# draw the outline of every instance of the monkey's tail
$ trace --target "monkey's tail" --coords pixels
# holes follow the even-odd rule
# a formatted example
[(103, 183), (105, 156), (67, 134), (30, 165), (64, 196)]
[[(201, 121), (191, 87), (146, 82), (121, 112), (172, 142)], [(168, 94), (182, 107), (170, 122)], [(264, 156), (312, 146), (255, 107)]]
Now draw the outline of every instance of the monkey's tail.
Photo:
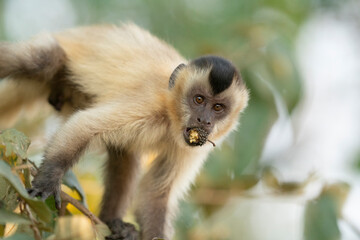
[(59, 71), (64, 67), (66, 58), (64, 51), (53, 37), (48, 35), (42, 35), (28, 42), (14, 43), (0, 43), (0, 129), (11, 127), (22, 113), (33, 114), (44, 107), (50, 92), (51, 82)]

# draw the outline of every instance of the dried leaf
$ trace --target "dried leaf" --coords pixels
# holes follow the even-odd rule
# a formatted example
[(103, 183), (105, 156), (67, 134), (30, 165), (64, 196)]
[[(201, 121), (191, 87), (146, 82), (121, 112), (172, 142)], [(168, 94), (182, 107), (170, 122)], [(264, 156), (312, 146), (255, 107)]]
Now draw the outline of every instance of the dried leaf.
[(5, 178), (8, 183), (14, 188), (32, 209), (37, 215), (40, 219), (46, 222), (50, 222), (52, 218), (52, 214), (50, 210), (45, 203), (39, 200), (36, 200), (30, 197), (19, 178), (12, 173), (11, 168), (9, 165), (0, 159), (0, 177), (1, 177)]
[(7, 162), (11, 163), (17, 160), (17, 157), (20, 157), (22, 159), (26, 159), (27, 157), (27, 151), (29, 146), (31, 142), (29, 138), (27, 137), (22, 133), (14, 129), (6, 129), (8, 130), (1, 131), (0, 134), (0, 147), (1, 145), (0, 151), (2, 152), (0, 156), (2, 156)]
[(278, 179), (273, 170), (274, 169), (266, 168), (263, 173), (263, 177), (262, 179), (266, 186), (273, 189), (278, 189), (280, 188), (280, 184)]
[(105, 239), (105, 237), (110, 235), (111, 233), (111, 232), (107, 225), (105, 224), (99, 224), (95, 225), (95, 230), (96, 240), (101, 240)]
[(87, 217), (79, 215), (75, 216), (70, 216), (60, 217), (55, 228), (55, 239), (60, 240), (64, 239), (91, 240), (95, 239), (95, 232), (93, 228), (93, 226), (91, 222)]

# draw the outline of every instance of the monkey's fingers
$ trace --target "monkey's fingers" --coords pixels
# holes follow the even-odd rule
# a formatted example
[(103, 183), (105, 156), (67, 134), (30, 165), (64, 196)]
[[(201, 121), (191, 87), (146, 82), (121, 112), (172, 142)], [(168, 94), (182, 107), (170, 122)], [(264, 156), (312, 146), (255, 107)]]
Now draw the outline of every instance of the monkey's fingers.
[(41, 195), (41, 191), (38, 190), (34, 188), (29, 188), (31, 189), (27, 189), (27, 191), (31, 198), (32, 196), (32, 198), (39, 197)]
[(40, 190), (35, 188), (31, 188), (27, 190), (31, 198), (39, 197), (42, 201), (45, 201), (49, 196), (53, 195), (54, 197), (55, 203), (55, 207), (59, 210), (61, 206), (61, 203), (60, 190), (56, 190), (54, 193), (43, 191)]
[(61, 190), (56, 190), (58, 191), (55, 191), (53, 195), (54, 195), (55, 205), (56, 209), (59, 210), (60, 210), (61, 206), (61, 198), (60, 194)]
[(38, 197), (43, 201), (47, 199), (51, 194), (52, 193), (44, 192), (43, 191), (33, 188), (29, 189), (28, 190), (29, 196), (33, 198)]

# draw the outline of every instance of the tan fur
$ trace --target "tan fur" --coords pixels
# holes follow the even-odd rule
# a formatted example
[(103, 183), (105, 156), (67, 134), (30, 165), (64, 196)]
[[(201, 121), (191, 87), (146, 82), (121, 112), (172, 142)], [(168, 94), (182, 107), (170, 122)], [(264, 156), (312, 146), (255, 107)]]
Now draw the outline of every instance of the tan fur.
[[(211, 89), (208, 81), (210, 69), (197, 69), (192, 66), (178, 72), (174, 89), (168, 90), (169, 77), (178, 65), (187, 61), (169, 45), (133, 24), (125, 24), (120, 27), (114, 26), (100, 26), (79, 28), (55, 34), (50, 37), (43, 38), (44, 46), (52, 46), (55, 50), (59, 45), (66, 56), (66, 62), (61, 66), (48, 62), (44, 66), (50, 69), (56, 65), (57, 71), (47, 71), (46, 76), (40, 75), (32, 83), (43, 83), (43, 89), (28, 89), (30, 93), (29, 99), (34, 98), (45, 99), (44, 95), (67, 97), (60, 113), (68, 118), (64, 125), (60, 128), (48, 145), (39, 174), (33, 182), (35, 187), (43, 189), (42, 182), (50, 181), (47, 185), (56, 187), (64, 171), (70, 168), (86, 148), (90, 141), (98, 140), (110, 147), (109, 172), (106, 179), (107, 186), (100, 218), (106, 221), (116, 217), (122, 217), (128, 204), (136, 175), (136, 157), (153, 151), (158, 154), (152, 166), (141, 181), (136, 202), (136, 215), (141, 227), (141, 239), (151, 239), (155, 237), (170, 239), (173, 232), (171, 223), (176, 213), (177, 201), (187, 190), (212, 148), (210, 144), (199, 147), (190, 147), (184, 142), (183, 132), (190, 115), (188, 107), (184, 102), (185, 95), (196, 85), (200, 85), (210, 93)], [(233, 81), (231, 86), (217, 97), (231, 96), (232, 105), (229, 114), (217, 124), (208, 138), (217, 143), (221, 142), (236, 126), (239, 113), (246, 107), (248, 96), (246, 88)], [(19, 80), (18, 75), (1, 70), (6, 58), (0, 56), (0, 72), (12, 79), (17, 78), (22, 85), (29, 80)], [(0, 103), (0, 114), (9, 111), (7, 99), (0, 96), (5, 103)], [(30, 59), (20, 57), (16, 59), (28, 63)], [(12, 56), (11, 51), (6, 50), (6, 56)], [(17, 103), (22, 103), (26, 100), (11, 103), (11, 107)], [(32, 43), (22, 43), (23, 47)], [(27, 74), (28, 79), (35, 76)], [(18, 66), (11, 71), (16, 72)]]

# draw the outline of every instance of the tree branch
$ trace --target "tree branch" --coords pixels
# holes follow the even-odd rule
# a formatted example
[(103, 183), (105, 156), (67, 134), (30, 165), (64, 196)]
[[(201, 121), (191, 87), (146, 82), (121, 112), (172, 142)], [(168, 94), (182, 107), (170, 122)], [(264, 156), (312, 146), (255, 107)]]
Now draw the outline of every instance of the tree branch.
[[(94, 223), (97, 224), (103, 224), (103, 222), (97, 217), (80, 202), (69, 195), (63, 191), (61, 191), (61, 194), (60, 194), (62, 202), (70, 203), (71, 204), (86, 216)], [(31, 169), (31, 175), (35, 176), (37, 172), (37, 169)], [(34, 163), (29, 160), (28, 161), (35, 166)], [(60, 215), (60, 212), (59, 213)]]
[(32, 224), (30, 226), (34, 233), (34, 237), (36, 240), (40, 240), (42, 239), (41, 236), (40, 231), (37, 226), (38, 222), (35, 219), (31, 212), (31, 210), (30, 210), (28, 205), (24, 202), (23, 201), (24, 206), (23, 210), (28, 216)]
[(88, 217), (92, 221), (96, 224), (100, 224), (103, 222), (97, 217), (81, 203), (77, 200), (73, 198), (66, 193), (62, 191), (61, 193), (61, 197), (62, 201), (63, 201), (67, 202), (71, 204), (75, 207), (81, 212)]

